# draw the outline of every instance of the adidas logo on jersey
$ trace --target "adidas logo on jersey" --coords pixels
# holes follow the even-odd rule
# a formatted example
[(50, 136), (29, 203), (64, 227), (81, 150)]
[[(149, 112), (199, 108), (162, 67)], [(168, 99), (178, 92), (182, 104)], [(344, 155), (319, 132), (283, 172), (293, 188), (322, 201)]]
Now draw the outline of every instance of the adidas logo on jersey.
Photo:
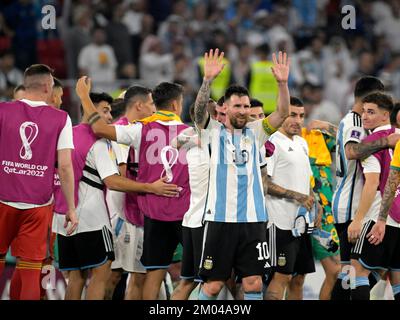
[(294, 151), (290, 146), (288, 150), (290, 153), (290, 151)]

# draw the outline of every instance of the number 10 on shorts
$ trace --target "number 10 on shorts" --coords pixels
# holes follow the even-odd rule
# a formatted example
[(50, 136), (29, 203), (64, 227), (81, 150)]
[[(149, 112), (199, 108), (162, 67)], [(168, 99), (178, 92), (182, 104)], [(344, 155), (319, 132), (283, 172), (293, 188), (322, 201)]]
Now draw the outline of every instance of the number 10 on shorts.
[(268, 249), (268, 245), (267, 242), (259, 242), (256, 246), (257, 250), (258, 248), (259, 257), (258, 255), (258, 260), (268, 260), (270, 256), (269, 253)]

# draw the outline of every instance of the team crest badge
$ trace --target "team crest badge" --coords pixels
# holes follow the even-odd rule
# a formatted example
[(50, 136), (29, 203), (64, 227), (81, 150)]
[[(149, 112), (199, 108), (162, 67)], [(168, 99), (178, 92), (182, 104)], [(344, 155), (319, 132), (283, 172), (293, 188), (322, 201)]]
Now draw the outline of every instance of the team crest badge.
[(279, 256), (278, 261), (278, 266), (282, 267), (286, 265), (286, 257), (284, 256)]
[(203, 265), (204, 269), (209, 270), (211, 270), (213, 266), (213, 262), (212, 259), (209, 258), (211, 257), (207, 257), (207, 259), (205, 259)]

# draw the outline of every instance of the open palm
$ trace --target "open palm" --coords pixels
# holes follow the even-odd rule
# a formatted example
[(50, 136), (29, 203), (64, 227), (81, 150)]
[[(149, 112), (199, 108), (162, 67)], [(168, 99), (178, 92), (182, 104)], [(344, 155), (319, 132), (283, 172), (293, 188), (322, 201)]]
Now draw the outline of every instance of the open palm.
[(287, 56), (286, 52), (284, 53), (283, 54), (280, 50), (278, 54), (278, 60), (275, 53), (273, 53), (272, 57), (273, 63), (273, 67), (271, 67), (272, 72), (274, 76), (278, 83), (281, 82), (286, 82), (288, 81), (289, 73), (290, 60)]
[(217, 48), (214, 52), (212, 48), (208, 53), (206, 52), (204, 56), (205, 63), (204, 64), (204, 79), (207, 80), (211, 81), (217, 77), (221, 72), (223, 69), (225, 65), (223, 62), (224, 52), (219, 53), (219, 49)]

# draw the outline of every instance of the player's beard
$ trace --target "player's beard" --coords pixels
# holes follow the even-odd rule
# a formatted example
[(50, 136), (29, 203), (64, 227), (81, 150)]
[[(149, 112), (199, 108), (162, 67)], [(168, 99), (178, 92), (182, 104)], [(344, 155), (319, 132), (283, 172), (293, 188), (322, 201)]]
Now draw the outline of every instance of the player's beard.
[(232, 116), (230, 116), (230, 122), (233, 128), (236, 129), (242, 129), (247, 124), (248, 120), (248, 116), (242, 116), (244, 117), (236, 116), (238, 117)]

